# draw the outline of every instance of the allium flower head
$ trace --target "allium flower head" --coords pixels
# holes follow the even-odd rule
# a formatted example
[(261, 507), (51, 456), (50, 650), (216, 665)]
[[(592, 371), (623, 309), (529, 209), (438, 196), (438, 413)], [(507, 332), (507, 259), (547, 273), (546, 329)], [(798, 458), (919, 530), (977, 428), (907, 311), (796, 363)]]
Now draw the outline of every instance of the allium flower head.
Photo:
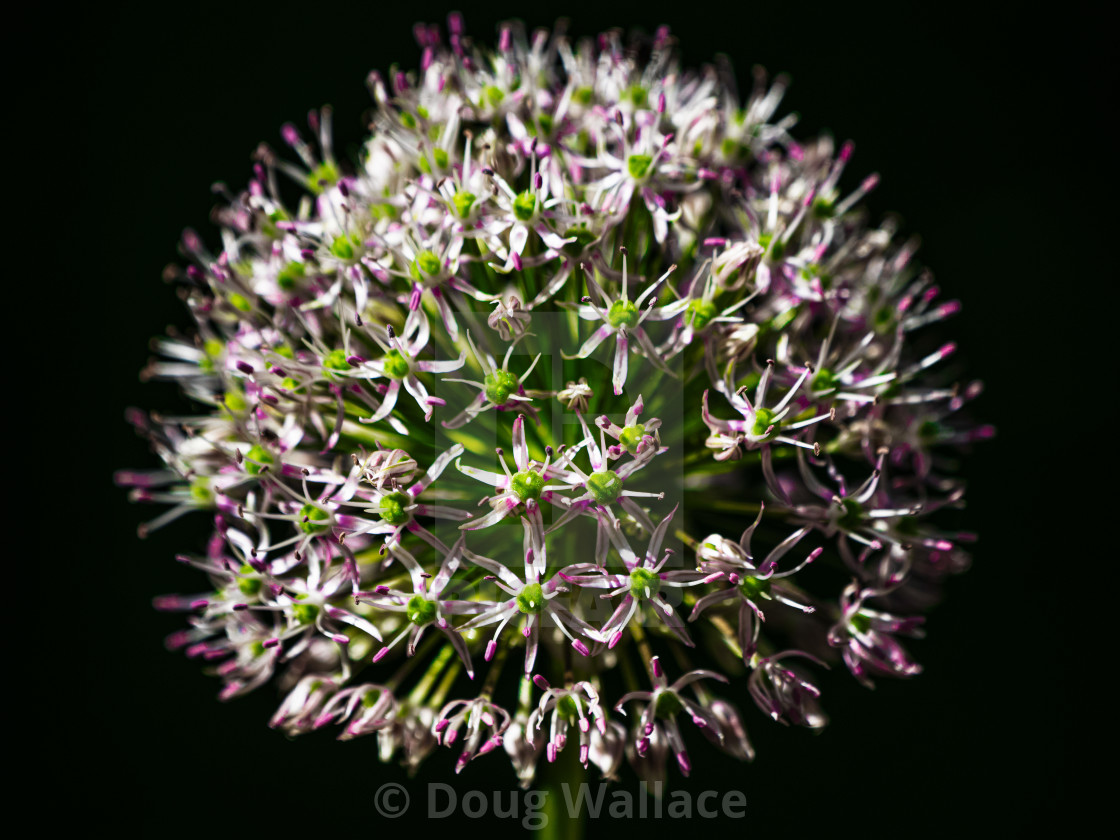
[(177, 558), (205, 576), (193, 592), (157, 597), (155, 606), (189, 616), (167, 645), (209, 664), (228, 700), (276, 681), (283, 695), (269, 725), (291, 735), (334, 726), (343, 740), (375, 736), (378, 757), (414, 769), (439, 747), (459, 749), (456, 771), (509, 761), (520, 785), (573, 751), (583, 771), (616, 780), (628, 764), (648, 780), (691, 769), (705, 741), (743, 761), (753, 758), (748, 717), (817, 729), (826, 724), (827, 683), (847, 671), (862, 683), (917, 675), (922, 667), (900, 639), (918, 638), (942, 577), (966, 567), (972, 534), (948, 529), (938, 512), (963, 504), (958, 454), (994, 431), (968, 419), (980, 383), (955, 380), (955, 344), (937, 335), (961, 304), (946, 300), (889, 223), (873, 225), (860, 203), (878, 177), (849, 182), (854, 145), (794, 136), (796, 118), (779, 113), (786, 82), (760, 76), (744, 100), (719, 73), (680, 68), (667, 29), (643, 45), (611, 32), (590, 41), (503, 25), (494, 51), (466, 38), (461, 17), (451, 17), (446, 38), (436, 26), (418, 26), (420, 69), (369, 77), (376, 112), (359, 160), (335, 155), (329, 109), (280, 130), (283, 149), (259, 148), (246, 187), (216, 213), (221, 232), (182, 236), (186, 268), (172, 272), (198, 326), (194, 336), (161, 338), (144, 376), (177, 382), (195, 409), (182, 415), (127, 413), (163, 465), (116, 475), (135, 500), (163, 506), (140, 535), (183, 519), (208, 532)]

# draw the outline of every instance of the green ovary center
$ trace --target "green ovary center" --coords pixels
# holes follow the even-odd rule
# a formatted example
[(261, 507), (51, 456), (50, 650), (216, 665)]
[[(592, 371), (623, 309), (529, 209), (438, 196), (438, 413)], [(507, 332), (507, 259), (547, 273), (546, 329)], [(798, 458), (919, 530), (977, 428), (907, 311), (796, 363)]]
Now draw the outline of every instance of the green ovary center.
[(643, 87), (639, 85), (633, 85), (624, 93), (624, 97), (632, 103), (637, 108), (646, 108), (648, 104), (648, 91)]
[(477, 197), (472, 193), (462, 190), (455, 193), (452, 199), (456, 214), (461, 218), (468, 218)]
[(330, 518), (328, 512), (312, 504), (305, 504), (299, 511), (300, 520), (298, 526), (304, 533), (311, 534), (320, 533), (329, 527), (324, 522)]
[(266, 449), (258, 444), (251, 447), (246, 454), (245, 468), (251, 474), (259, 474), (265, 467), (273, 464), (275, 460), (272, 454)]
[(286, 291), (292, 290), (305, 275), (305, 267), (303, 263), (297, 262), (290, 262), (278, 271), (277, 276), (277, 284)]
[(810, 381), (810, 387), (812, 391), (817, 392), (830, 390), (836, 388), (837, 382), (834, 374), (830, 369), (822, 367)]
[(241, 593), (247, 596), (254, 596), (259, 592), (263, 585), (261, 579), (254, 577), (255, 571), (251, 565), (243, 564), (239, 570), (239, 575), (237, 583)]
[(518, 377), (506, 370), (496, 370), (484, 378), (484, 392), (487, 399), (493, 404), (497, 406), (505, 405), (509, 400), (510, 396), (516, 392), (520, 385)]
[(675, 694), (669, 690), (658, 693), (654, 702), (655, 708), (655, 716), (659, 718), (665, 719), (674, 717), (683, 710), (683, 705)]
[(233, 413), (238, 414), (244, 413), (250, 406), (243, 393), (234, 389), (232, 389), (224, 393), (224, 402), (226, 409)]
[(515, 217), (521, 221), (528, 221), (534, 216), (536, 209), (536, 199), (535, 195), (527, 191), (519, 194), (513, 201), (513, 210)]
[(382, 497), (379, 503), (379, 513), (383, 521), (394, 526), (399, 526), (409, 521), (411, 515), (406, 508), (411, 504), (412, 498), (405, 492), (397, 491)]
[(597, 504), (602, 505), (608, 505), (614, 503), (621, 494), (623, 481), (614, 471), (606, 470), (592, 473), (585, 486)]
[(571, 722), (573, 722), (578, 719), (578, 708), (575, 700), (569, 695), (562, 695), (557, 702), (555, 710), (556, 715)]
[(415, 261), (415, 266), (422, 275), (430, 277), (434, 276), (440, 272), (442, 265), (438, 256), (433, 252), (429, 250), (425, 250), (418, 255)]
[(624, 427), (619, 434), (619, 441), (629, 454), (636, 454), (638, 446), (645, 435), (645, 427), (641, 424), (638, 424)]
[(328, 161), (324, 161), (314, 168), (307, 177), (307, 182), (309, 187), (314, 193), (318, 194), (322, 192), (324, 182), (328, 185), (334, 185), (339, 180), (340, 174), (336, 166)]
[(334, 349), (323, 358), (323, 367), (333, 370), (342, 371), (348, 370), (352, 367), (347, 358), (346, 352), (341, 349)]
[(652, 159), (651, 155), (637, 154), (632, 154), (627, 159), (627, 168), (631, 177), (636, 180), (641, 180), (647, 175), (651, 167)]
[(528, 585), (518, 594), (516, 599), (518, 608), (523, 614), (538, 614), (544, 609), (545, 601), (541, 585), (538, 583), (533, 583)]
[(633, 302), (626, 300), (617, 300), (612, 303), (608, 313), (608, 323), (613, 327), (617, 328), (621, 326), (632, 328), (637, 325), (639, 318), (639, 314), (637, 306)]
[(690, 324), (694, 329), (702, 329), (708, 325), (717, 314), (716, 306), (711, 301), (699, 300), (693, 300), (688, 306), (686, 317), (686, 323)]
[(526, 470), (514, 474), (511, 481), (511, 488), (522, 502), (539, 499), (545, 484), (545, 479), (537, 472)]
[(492, 106), (497, 106), (504, 100), (505, 96), (504, 92), (499, 88), (492, 85), (484, 87), (484, 93), (486, 98)]
[(410, 371), (410, 366), (408, 361), (397, 349), (391, 349), (384, 355), (384, 367), (385, 373), (390, 377), (398, 380), (406, 378)]
[(354, 234), (340, 236), (333, 240), (329, 249), (332, 255), (342, 260), (346, 261), (353, 260), (361, 251), (363, 247), (362, 237)]
[(630, 582), (629, 587), (631, 595), (640, 599), (652, 597), (658, 593), (660, 586), (660, 578), (655, 572), (639, 566), (630, 573)]
[(755, 420), (751, 432), (755, 437), (761, 437), (767, 435), (767, 430), (770, 426), (774, 426), (774, 431), (770, 434), (776, 434), (780, 425), (775, 419), (775, 411), (765, 408), (758, 408), (755, 413)]
[(381, 696), (382, 692), (380, 690), (374, 689), (363, 696), (362, 701), (363, 708), (372, 708)]
[(739, 589), (746, 598), (753, 600), (763, 596), (768, 595), (771, 587), (770, 581), (748, 576), (744, 576), (739, 585)]
[(435, 619), (437, 610), (435, 602), (426, 599), (420, 595), (414, 595), (408, 602), (406, 606), (406, 615), (409, 621), (417, 626), (421, 626), (431, 622)]
[(858, 502), (853, 499), (844, 499), (841, 503), (842, 512), (837, 520), (837, 524), (842, 528), (849, 531), (857, 529), (860, 525), (863, 514), (863, 508)]
[(869, 617), (862, 613), (855, 613), (849, 620), (849, 625), (857, 632), (863, 634), (867, 633), (871, 626), (871, 621)]
[(297, 622), (302, 625), (313, 623), (318, 615), (319, 607), (313, 604), (301, 603), (296, 603), (292, 609), (293, 615)]
[(199, 505), (206, 506), (212, 505), (215, 499), (213, 490), (210, 485), (209, 479), (205, 477), (200, 476), (195, 478), (190, 482), (189, 491), (192, 501)]

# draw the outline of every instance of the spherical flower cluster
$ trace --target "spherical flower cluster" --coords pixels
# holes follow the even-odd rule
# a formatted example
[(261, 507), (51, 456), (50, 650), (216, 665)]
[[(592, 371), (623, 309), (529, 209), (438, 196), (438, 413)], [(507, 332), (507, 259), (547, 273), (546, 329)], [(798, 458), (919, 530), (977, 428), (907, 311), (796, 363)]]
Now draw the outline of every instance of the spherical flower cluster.
[(967, 534), (944, 531), (936, 512), (963, 502), (953, 451), (992, 433), (959, 413), (981, 386), (954, 383), (941, 364), (955, 347), (931, 340), (929, 327), (956, 312), (890, 225), (872, 226), (859, 202), (876, 178), (845, 191), (840, 182), (854, 150), (825, 137), (799, 143), (777, 112), (785, 84), (759, 75), (744, 102), (722, 73), (680, 69), (667, 31), (627, 46), (616, 32), (574, 44), (561, 34), (502, 27), (495, 52), (474, 45), (454, 16), (446, 40), (435, 26), (415, 30), (423, 52), (419, 72), (369, 77), (377, 112), (360, 161), (352, 169), (333, 157), (329, 111), (311, 112), (307, 130), (283, 126), (287, 153), (260, 146), (247, 190), (226, 196), (217, 251), (188, 231), (181, 243), (190, 265), (176, 275), (198, 327), (195, 336), (162, 338), (146, 375), (176, 381), (199, 408), (192, 416), (129, 414), (165, 464), (159, 471), (118, 473), (136, 499), (169, 505), (142, 533), (190, 513), (213, 530), (198, 552), (179, 557), (209, 577), (197, 594), (160, 597), (156, 606), (190, 615), (168, 644), (210, 664), (228, 700), (276, 680), (284, 696), (270, 724), (292, 735), (334, 725), (345, 739), (375, 734), (380, 757), (414, 767), (440, 745), (459, 749), (458, 769), (487, 754), (507, 754), (522, 784), (566, 749), (610, 779), (627, 760), (646, 779), (662, 779), (671, 761), (688, 774), (690, 725), (731, 756), (753, 757), (739, 705), (751, 701), (778, 723), (823, 727), (820, 670), (840, 661), (862, 683), (921, 671), (901, 639), (918, 636), (941, 577), (965, 567)]

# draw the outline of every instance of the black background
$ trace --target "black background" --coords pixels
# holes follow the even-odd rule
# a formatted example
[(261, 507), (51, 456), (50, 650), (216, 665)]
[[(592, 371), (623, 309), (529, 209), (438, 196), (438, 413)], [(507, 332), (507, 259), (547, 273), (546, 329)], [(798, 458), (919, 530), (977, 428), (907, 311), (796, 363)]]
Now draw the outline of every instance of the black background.
[[(965, 309), (947, 328), (987, 390), (975, 408), (1000, 434), (969, 459), (968, 523), (982, 534), (972, 571), (950, 582), (948, 599), (928, 619), (929, 638), (912, 646), (927, 672), (913, 682), (883, 682), (871, 693), (835, 670), (823, 683), (831, 726), (818, 737), (772, 725), (752, 708), (743, 709), (759, 758), (741, 766), (696, 740), (691, 789), (745, 790), (749, 814), (736, 830), (938, 834), (975, 826), (1015, 835), (1064, 815), (1067, 651), (1077, 643), (1076, 626), (1055, 609), (1055, 564), (1088, 560), (1057, 555), (1063, 452), (1051, 434), (1064, 419), (1051, 400), (1070, 388), (1070, 369), (1092, 363), (1078, 338), (1107, 270), (1093, 254), (1100, 222), (1093, 203), (1105, 189), (1100, 160), (1116, 151), (1104, 131), (1108, 89), (1102, 20), (1067, 5), (1060, 20), (986, 15), (979, 9), (910, 4), (870, 12), (852, 4), (643, 5), (490, 4), (467, 15), (468, 33), (492, 41), (496, 22), (516, 15), (532, 26), (550, 24), (563, 10), (576, 34), (669, 23), (690, 66), (727, 52), (744, 84), (753, 63), (792, 74), (793, 83), (781, 112), (801, 112), (800, 137), (823, 129), (857, 142), (851, 173), (880, 172), (883, 180), (868, 202), (876, 215), (899, 210), (906, 231), (922, 233), (921, 259)], [(126, 405), (175, 406), (173, 390), (137, 381), (150, 336), (187, 318), (160, 271), (177, 257), (177, 236), (189, 224), (213, 242), (211, 182), (246, 183), (253, 147), (263, 139), (279, 147), (279, 126), (326, 102), (334, 105), (337, 147), (344, 157), (359, 142), (369, 101), (363, 81), (368, 70), (419, 62), (410, 27), (416, 17), (442, 22), (446, 10), (433, 4), (251, 3), (234, 7), (194, 2), (158, 11), (135, 7), (89, 11), (63, 28), (44, 20), (38, 66), (64, 181), (51, 210), (77, 224), (43, 236), (63, 253), (60, 306), (82, 340), (62, 351), (73, 377), (65, 391), (63, 451), (70, 454), (64, 514), (47, 527), (72, 564), (52, 585), (65, 622), (63, 708), (49, 731), (64, 733), (64, 746), (51, 760), (72, 810), (86, 824), (157, 833), (172, 827), (214, 837), (236, 828), (285, 833), (316, 825), (326, 834), (390, 830), (372, 808), (371, 794), (382, 782), (405, 779), (398, 767), (378, 764), (372, 738), (341, 744), (317, 735), (289, 741), (264, 725), (279, 699), (270, 687), (229, 705), (216, 702), (217, 683), (161, 644), (180, 619), (151, 611), (153, 594), (194, 590), (199, 578), (171, 560), (197, 534), (183, 522), (141, 543), (134, 530), (153, 510), (131, 506), (110, 482), (114, 468), (152, 465), (152, 456), (121, 419)], [(507, 762), (472, 764), (458, 780), (461, 788), (514, 788)], [(414, 788), (451, 777), (453, 754), (442, 749), (427, 762)], [(644, 822), (630, 827), (655, 833), (685, 826)], [(446, 820), (430, 828), (458, 830), (463, 823)], [(614, 826), (592, 823), (591, 837)]]

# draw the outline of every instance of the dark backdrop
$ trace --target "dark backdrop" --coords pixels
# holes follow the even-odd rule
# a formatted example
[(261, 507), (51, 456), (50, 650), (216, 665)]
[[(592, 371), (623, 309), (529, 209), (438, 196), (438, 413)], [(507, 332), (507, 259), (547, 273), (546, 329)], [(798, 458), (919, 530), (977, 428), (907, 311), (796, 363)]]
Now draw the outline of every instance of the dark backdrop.
[[(921, 259), (965, 309), (950, 325), (974, 374), (989, 386), (976, 412), (999, 427), (999, 436), (969, 459), (968, 523), (982, 534), (971, 572), (950, 582), (948, 598), (929, 618), (929, 639), (912, 645), (926, 674), (867, 692), (836, 670), (824, 682), (831, 726), (819, 737), (771, 725), (751, 707), (744, 711), (759, 757), (743, 766), (697, 742), (690, 788), (744, 789), (750, 802), (743, 830), (901, 832), (933, 836), (975, 825), (1014, 835), (1063, 813), (1066, 655), (1078, 636), (1055, 607), (1055, 564), (1089, 561), (1058, 554), (1061, 499), (1069, 499), (1057, 430), (1068, 420), (1052, 401), (1086, 359), (1073, 335), (1093, 300), (1098, 157), (1113, 144), (1102, 136), (1106, 90), (1102, 21), (1079, 11), (1046, 21), (917, 3), (868, 12), (845, 3), (817, 9), (791, 4), (655, 4), (565, 7), (575, 33), (669, 22), (690, 65), (727, 52), (743, 80), (755, 62), (794, 78), (782, 111), (799, 111), (801, 136), (824, 129), (857, 142), (852, 171), (883, 174), (869, 202), (875, 214), (901, 211), (906, 231), (922, 233)], [(286, 833), (309, 819), (331, 834), (383, 831), (368, 795), (402, 771), (376, 762), (373, 738), (338, 745), (327, 734), (289, 741), (264, 725), (278, 699), (271, 686), (229, 705), (215, 701), (217, 683), (161, 644), (180, 619), (151, 611), (152, 595), (197, 587), (197, 573), (175, 565), (171, 556), (194, 538), (188, 522), (138, 542), (134, 529), (153, 509), (129, 506), (109, 478), (116, 467), (152, 465), (152, 456), (121, 419), (125, 405), (174, 406), (172, 389), (138, 382), (150, 336), (187, 319), (171, 289), (159, 280), (185, 225), (211, 236), (212, 181), (243, 186), (257, 142), (279, 144), (279, 125), (331, 102), (340, 152), (354, 149), (362, 134), (366, 71), (418, 63), (409, 25), (418, 17), (442, 22), (446, 9), (432, 4), (190, 4), (156, 11), (139, 7), (91, 12), (61, 28), (44, 21), (43, 76), (53, 55), (65, 70), (47, 91), (67, 189), (52, 211), (79, 222), (73, 235), (42, 234), (72, 256), (60, 299), (84, 341), (66, 354), (74, 374), (65, 440), (80, 457), (76, 486), (81, 510), (57, 523), (82, 583), (62, 598), (71, 663), (61, 727), (67, 738), (56, 764), (69, 770), (64, 787), (86, 820), (153, 832), (174, 826), (213, 836), (234, 828)], [(491, 39), (498, 20), (517, 15), (533, 26), (550, 24), (562, 8), (547, 4), (493, 4), (467, 15), (468, 32)], [(471, 766), (458, 781), (464, 787), (514, 787), (504, 758)], [(442, 749), (426, 765), (419, 781), (449, 779), (453, 755)], [(644, 831), (685, 828), (646, 821), (631, 826)]]

